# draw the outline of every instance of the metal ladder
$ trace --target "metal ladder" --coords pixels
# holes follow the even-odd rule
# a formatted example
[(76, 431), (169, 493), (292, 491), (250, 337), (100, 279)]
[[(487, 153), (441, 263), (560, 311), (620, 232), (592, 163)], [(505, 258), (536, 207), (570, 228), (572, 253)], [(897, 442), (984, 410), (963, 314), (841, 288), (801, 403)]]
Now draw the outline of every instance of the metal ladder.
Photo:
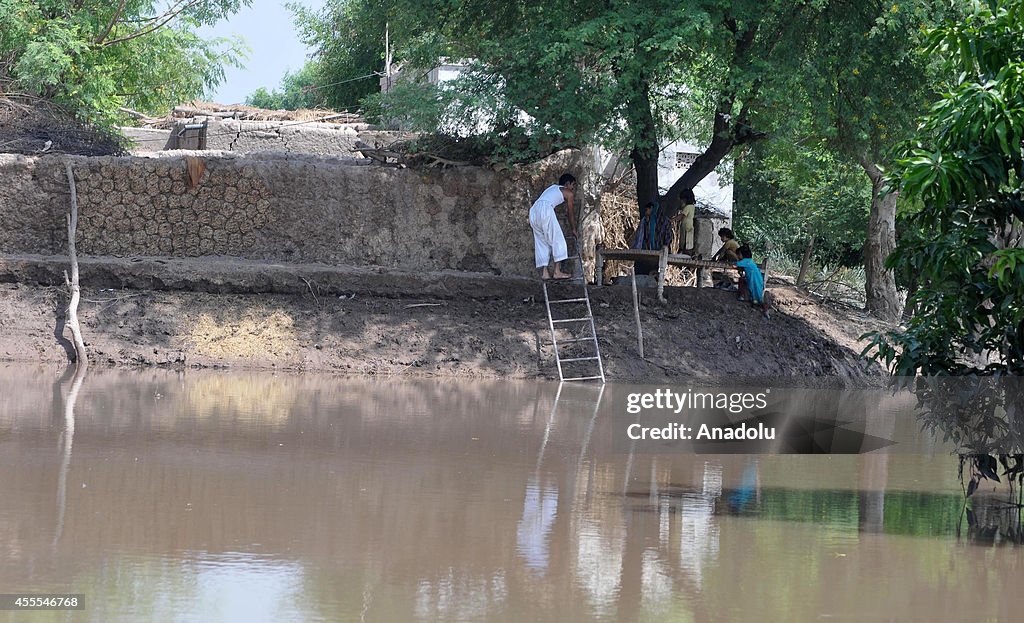
[[(588, 288), (585, 279), (582, 260), (576, 237), (568, 237), (567, 242), (571, 240), (576, 254), (570, 257), (578, 266), (578, 271), (574, 269), (573, 274), (578, 275), (570, 279), (552, 281), (542, 280), (545, 303), (556, 363), (561, 381), (580, 381), (599, 380), (604, 385), (605, 377)], [(551, 306), (573, 305), (585, 304), (586, 313), (584, 316), (568, 318), (554, 318)], [(596, 374), (579, 373), (568, 378), (562, 364), (583, 362), (596, 362)], [(582, 356), (563, 357), (561, 349), (562, 345), (592, 343), (593, 353)], [(557, 330), (563, 328), (568, 329), (582, 325), (584, 332), (589, 327), (589, 335), (575, 335), (571, 338), (559, 340), (557, 336)], [(582, 287), (582, 295), (576, 293), (565, 298), (552, 299), (551, 290), (568, 290), (575, 287)]]

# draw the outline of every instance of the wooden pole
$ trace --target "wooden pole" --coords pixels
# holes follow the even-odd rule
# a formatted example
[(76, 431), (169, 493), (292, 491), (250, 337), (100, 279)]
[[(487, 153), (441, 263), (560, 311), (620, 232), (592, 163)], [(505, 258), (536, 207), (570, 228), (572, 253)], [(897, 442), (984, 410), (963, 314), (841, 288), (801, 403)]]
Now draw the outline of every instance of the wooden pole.
[(603, 253), (603, 244), (598, 243), (595, 248), (595, 282), (594, 280), (595, 287), (603, 287), (603, 276), (605, 260)]
[(71, 266), (71, 275), (70, 280), (65, 272), (66, 284), (70, 291), (70, 300), (68, 310), (68, 325), (72, 332), (76, 355), (76, 366), (84, 369), (88, 364), (88, 358), (84, 341), (82, 336), (77, 312), (80, 299), (79, 270), (76, 247), (76, 237), (78, 213), (77, 193), (71, 163), (66, 161), (66, 172), (69, 182), (71, 197), (71, 213), (66, 215), (69, 253)]
[(659, 258), (659, 274), (658, 279), (657, 294), (659, 302), (663, 303), (667, 302), (664, 296), (664, 286), (667, 272), (669, 247), (662, 247)]
[(638, 295), (635, 279), (635, 265), (631, 271), (631, 278), (634, 312), (635, 320), (637, 328), (638, 346), (640, 358), (644, 360), (644, 348), (642, 327), (640, 319)]

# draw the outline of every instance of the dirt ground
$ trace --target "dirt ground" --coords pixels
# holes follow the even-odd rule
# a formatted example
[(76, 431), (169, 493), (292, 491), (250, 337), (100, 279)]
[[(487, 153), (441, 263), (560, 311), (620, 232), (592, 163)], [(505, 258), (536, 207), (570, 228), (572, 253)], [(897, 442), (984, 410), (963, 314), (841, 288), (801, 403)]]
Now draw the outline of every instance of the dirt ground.
[[(93, 361), (114, 366), (169, 366), (324, 371), (364, 375), (423, 375), (468, 377), (557, 378), (542, 292), (538, 282), (521, 279), (422, 274), (405, 279), (402, 275), (353, 274), (303, 276), (290, 269), (281, 273), (291, 275), (288, 287), (275, 287), (272, 266), (260, 271), (260, 292), (242, 293), (240, 273), (253, 268), (235, 267), (235, 279), (221, 275), (194, 280), (200, 292), (188, 291), (187, 271), (154, 281), (151, 275), (139, 283), (156, 283), (145, 288), (125, 277), (102, 277), (100, 268), (85, 265), (82, 271), (96, 276), (84, 284), (80, 316)], [(860, 361), (858, 335), (879, 325), (869, 317), (850, 310), (824, 308), (793, 287), (774, 285), (775, 309), (770, 320), (735, 299), (735, 294), (713, 289), (666, 288), (668, 304), (657, 303), (653, 291), (641, 291), (641, 314), (646, 358), (640, 360), (630, 290), (622, 286), (591, 289), (594, 313), (608, 380), (656, 382), (666, 379), (794, 376), (868, 378), (883, 375), (878, 366)], [(53, 276), (10, 269), (10, 265), (0, 267), (0, 309), (0, 360), (57, 363), (68, 360), (71, 347), (63, 320), (66, 295)], [(584, 344), (562, 347), (567, 356), (589, 356)], [(584, 311), (569, 303), (560, 317), (572, 317)], [(581, 375), (593, 363), (579, 363)]]

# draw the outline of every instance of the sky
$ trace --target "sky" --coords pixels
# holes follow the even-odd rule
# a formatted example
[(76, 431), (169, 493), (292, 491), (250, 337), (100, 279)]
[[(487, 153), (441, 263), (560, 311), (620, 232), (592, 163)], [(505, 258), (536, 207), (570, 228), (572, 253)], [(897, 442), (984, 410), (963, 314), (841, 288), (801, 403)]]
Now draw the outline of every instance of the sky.
[[(302, 67), (307, 57), (308, 50), (298, 37), (291, 14), (284, 6), (286, 0), (252, 0), (251, 6), (243, 9), (228, 19), (200, 30), (200, 34), (205, 37), (241, 35), (251, 50), (244, 69), (226, 68), (226, 79), (212, 94), (213, 101), (223, 104), (243, 103), (246, 97), (261, 86), (270, 90), (278, 86), (286, 70), (296, 71)], [(319, 9), (324, 5), (324, 0), (297, 0), (304, 6)]]

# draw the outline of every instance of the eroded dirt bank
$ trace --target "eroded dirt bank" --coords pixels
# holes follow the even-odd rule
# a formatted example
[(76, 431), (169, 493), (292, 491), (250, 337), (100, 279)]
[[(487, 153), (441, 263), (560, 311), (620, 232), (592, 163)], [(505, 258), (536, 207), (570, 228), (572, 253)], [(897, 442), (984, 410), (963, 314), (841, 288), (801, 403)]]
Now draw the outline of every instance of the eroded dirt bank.
[[(233, 262), (93, 259), (83, 263), (83, 302), (80, 312), (86, 339), (97, 362), (112, 365), (222, 366), (243, 368), (321, 371), (357, 374), (405, 374), (472, 377), (557, 378), (540, 286), (532, 280), (453, 273), (402, 273), (391, 271)], [(775, 286), (777, 309), (770, 321), (735, 300), (734, 294), (708, 289), (667, 289), (668, 305), (657, 304), (652, 292), (644, 292), (641, 312), (647, 359), (638, 358), (630, 291), (626, 288), (610, 287), (592, 290), (596, 323), (609, 380), (657, 382), (664, 379), (769, 376), (877, 376), (882, 371), (859, 360), (857, 336), (873, 327), (869, 318), (821, 307), (793, 288)], [(52, 363), (67, 361), (70, 344), (62, 338), (64, 298), (58, 260), (38, 257), (0, 259), (0, 319), (0, 359)]]

